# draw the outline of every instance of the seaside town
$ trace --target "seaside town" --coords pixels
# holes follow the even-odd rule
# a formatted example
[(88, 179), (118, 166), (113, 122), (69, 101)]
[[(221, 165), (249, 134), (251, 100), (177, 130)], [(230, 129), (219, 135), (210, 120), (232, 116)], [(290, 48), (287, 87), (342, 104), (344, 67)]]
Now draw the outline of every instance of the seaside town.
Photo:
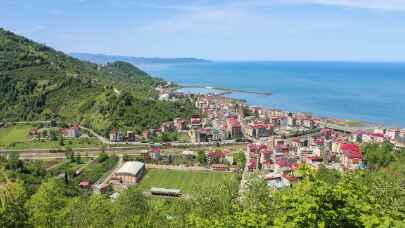
[(43, 1), (3, 0), (0, 9), (0, 228), (112, 227), (117, 228), (308, 228), (405, 228), (405, 44), (405, 0), (241, 0), (231, 1), (137, 0), (101, 1), (77, 0)]
[[(169, 84), (157, 88), (161, 100), (172, 101), (179, 99), (188, 99), (194, 103), (200, 114), (192, 115), (190, 119), (178, 118), (162, 124), (160, 128), (145, 129), (140, 133), (118, 129), (112, 129), (108, 139), (91, 130), (78, 124), (62, 128), (30, 128), (29, 135), (33, 140), (58, 138), (65, 141), (77, 139), (87, 140), (90, 145), (109, 145), (102, 150), (121, 155), (113, 166), (103, 175), (96, 179), (80, 178), (81, 173), (89, 163), (78, 167), (74, 174), (79, 177), (78, 185), (83, 189), (92, 189), (97, 192), (112, 191), (111, 197), (116, 198), (122, 190), (134, 185), (142, 184), (147, 169), (160, 170), (201, 171), (236, 173), (241, 176), (239, 192), (243, 192), (245, 180), (249, 175), (256, 175), (263, 179), (269, 188), (274, 190), (293, 185), (302, 178), (301, 167), (306, 166), (317, 170), (321, 166), (343, 172), (366, 168), (360, 144), (372, 143), (377, 144), (390, 143), (397, 149), (405, 147), (405, 129), (395, 128), (374, 127), (369, 125), (359, 126), (350, 126), (345, 121), (318, 117), (308, 113), (296, 113), (248, 105), (242, 101), (225, 97), (223, 93), (196, 94), (179, 92)], [(154, 182), (145, 189), (145, 195), (163, 195), (167, 197), (186, 195), (181, 188), (165, 188)], [(158, 140), (164, 135), (174, 134), (182, 136), (174, 139)], [(79, 146), (75, 151), (89, 155), (93, 151)], [(39, 155), (39, 151), (32, 153), (26, 153), (27, 158)]]

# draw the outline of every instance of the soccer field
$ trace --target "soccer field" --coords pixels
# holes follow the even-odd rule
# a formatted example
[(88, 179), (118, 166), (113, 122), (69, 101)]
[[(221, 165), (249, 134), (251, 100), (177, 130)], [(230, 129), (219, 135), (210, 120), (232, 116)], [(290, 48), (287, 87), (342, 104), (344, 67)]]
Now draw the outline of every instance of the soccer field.
[(222, 172), (204, 171), (185, 171), (173, 170), (153, 169), (149, 169), (137, 187), (142, 191), (149, 191), (151, 187), (172, 188), (180, 189), (181, 191), (186, 193), (190, 193), (199, 188), (203, 186), (216, 187), (222, 183), (232, 183), (236, 188), (238, 185), (237, 174), (233, 173)]

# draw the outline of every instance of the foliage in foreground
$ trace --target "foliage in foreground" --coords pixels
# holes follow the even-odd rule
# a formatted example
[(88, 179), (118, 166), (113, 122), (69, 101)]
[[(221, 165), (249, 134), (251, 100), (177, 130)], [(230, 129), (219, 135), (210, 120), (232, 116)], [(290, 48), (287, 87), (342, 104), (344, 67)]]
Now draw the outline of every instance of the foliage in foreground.
[[(72, 186), (65, 184), (63, 180), (50, 177), (44, 179), (34, 193), (29, 191), (25, 183), (25, 176), (12, 176), (10, 170), (19, 173), (33, 168), (22, 168), (20, 162), (12, 155), (9, 159), (0, 159), (0, 227), (405, 227), (405, 181), (404, 152), (389, 151), (393, 159), (390, 163), (379, 168), (374, 167), (363, 171), (342, 174), (322, 167), (317, 171), (306, 170), (304, 179), (291, 187), (276, 191), (270, 190), (262, 179), (253, 177), (249, 179), (247, 192), (241, 200), (234, 185), (219, 185), (214, 188), (207, 187), (194, 190), (191, 198), (168, 199), (156, 198), (145, 198), (136, 186), (125, 191), (114, 201), (104, 194), (87, 194), (89, 192), (71, 191)], [(96, 160), (103, 159), (102, 155)]]

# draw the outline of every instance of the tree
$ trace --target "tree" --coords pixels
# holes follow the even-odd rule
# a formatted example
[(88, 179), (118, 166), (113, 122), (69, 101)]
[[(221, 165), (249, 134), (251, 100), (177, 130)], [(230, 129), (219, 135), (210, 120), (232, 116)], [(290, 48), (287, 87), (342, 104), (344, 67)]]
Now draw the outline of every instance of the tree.
[(21, 183), (15, 183), (7, 182), (7, 183), (0, 185), (0, 227), (25, 227), (27, 222), (28, 215), (27, 215), (25, 210), (24, 205), (27, 199), (27, 196), (23, 186)]
[(200, 149), (197, 153), (197, 158), (198, 162), (202, 165), (205, 165), (207, 162), (207, 158), (205, 152), (201, 150)]
[(113, 227), (114, 216), (113, 213), (113, 205), (110, 199), (105, 196), (106, 195), (98, 194), (94, 194), (90, 196), (89, 203), (89, 213), (85, 216), (87, 216), (90, 223), (90, 227)]
[(122, 192), (118, 198), (114, 203), (114, 227), (126, 227), (135, 225), (142, 224), (149, 211), (148, 205), (142, 193), (138, 191), (135, 187), (129, 187), (127, 191)]
[(43, 183), (35, 194), (31, 198), (26, 205), (29, 215), (29, 221), (33, 226), (38, 227), (59, 227), (57, 220), (61, 209), (63, 209), (66, 203), (66, 199), (63, 193), (63, 188), (61, 183), (54, 180), (50, 180)]
[(17, 170), (18, 168), (22, 168), (23, 165), (21, 160), (19, 158), (19, 153), (14, 151), (12, 151), (8, 153), (8, 168), (12, 170)]
[(63, 208), (58, 219), (60, 221), (57, 223), (62, 225), (60, 226), (67, 227), (90, 227), (91, 222), (89, 219), (90, 210), (89, 205), (89, 201), (88, 197), (76, 197), (69, 199), (69, 200), (65, 208)]
[(382, 167), (386, 167), (387, 166), (394, 160), (393, 149), (392, 145), (391, 145), (387, 143), (383, 144), (366, 144), (362, 145), (362, 152), (364, 153), (364, 157), (367, 163), (369, 169), (374, 170), (376, 170)]
[(59, 140), (59, 145), (61, 146), (65, 146), (64, 139), (64, 138), (62, 135)]
[(246, 158), (244, 152), (239, 152), (235, 154), (234, 155), (234, 162), (236, 162), (236, 164), (237, 164), (239, 168), (243, 170), (245, 166), (246, 160)]
[(242, 201), (242, 205), (250, 211), (258, 213), (265, 213), (269, 211), (272, 205), (273, 200), (271, 196), (269, 188), (261, 176), (256, 176), (258, 175), (254, 174), (248, 178), (246, 185), (246, 190), (243, 195), (241, 199)]

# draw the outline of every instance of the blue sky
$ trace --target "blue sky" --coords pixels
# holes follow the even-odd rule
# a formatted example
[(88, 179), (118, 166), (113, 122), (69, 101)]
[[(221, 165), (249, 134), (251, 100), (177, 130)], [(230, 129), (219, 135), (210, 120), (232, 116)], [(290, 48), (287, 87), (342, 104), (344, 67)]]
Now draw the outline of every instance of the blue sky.
[(0, 15), (0, 26), (17, 33), (66, 52), (84, 52), (151, 57), (197, 57), (218, 60), (336, 60), (359, 61), (405, 61), (405, 0), (219, 0), (44, 0), (1, 0)]

